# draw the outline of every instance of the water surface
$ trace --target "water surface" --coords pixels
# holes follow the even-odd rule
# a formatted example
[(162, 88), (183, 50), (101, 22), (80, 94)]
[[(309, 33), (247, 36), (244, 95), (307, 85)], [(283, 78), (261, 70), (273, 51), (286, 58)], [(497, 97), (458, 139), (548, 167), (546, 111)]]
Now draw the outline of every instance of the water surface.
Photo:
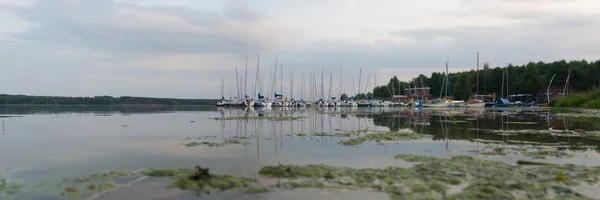
[[(26, 185), (49, 179), (61, 179), (114, 170), (131, 171), (146, 168), (190, 168), (196, 165), (210, 168), (211, 172), (259, 178), (257, 173), (262, 166), (280, 164), (322, 164), (363, 168), (376, 168), (390, 166), (407, 166), (406, 162), (392, 159), (395, 154), (412, 154), (442, 157), (465, 155), (486, 159), (502, 161), (513, 164), (518, 160), (528, 160), (596, 166), (600, 165), (600, 158), (597, 151), (600, 141), (593, 138), (564, 134), (508, 134), (513, 130), (557, 130), (587, 132), (600, 131), (599, 117), (559, 117), (554, 110), (547, 108), (466, 109), (366, 108), (317, 108), (295, 109), (286, 108), (258, 109), (229, 109), (210, 107), (147, 107), (143, 106), (115, 107), (98, 107), (76, 106), (72, 107), (16, 106), (0, 107), (0, 177)], [(240, 192), (226, 192), (204, 196), (214, 199), (344, 199), (389, 198), (383, 193), (375, 193), (368, 191), (324, 191), (316, 189), (303, 189), (293, 191), (277, 190), (270, 193), (249, 196)], [(104, 195), (98, 199), (198, 199), (196, 195), (174, 189), (167, 189), (165, 181), (149, 179)], [(405, 141), (368, 142), (355, 146), (344, 146), (338, 143), (349, 138), (329, 136), (315, 136), (320, 133), (349, 133), (357, 130), (370, 131), (410, 131), (432, 136), (424, 139)], [(555, 148), (573, 155), (573, 157), (549, 157), (544, 159), (510, 154), (503, 156), (484, 154), (499, 145), (534, 147), (549, 143)], [(217, 141), (236, 137), (246, 137), (249, 145), (235, 144), (218, 147), (187, 147), (183, 144), (195, 141)], [(233, 116), (274, 116), (303, 117), (294, 121), (245, 120), (217, 120), (213, 119)], [(10, 199), (58, 199), (62, 197), (37, 196), (24, 188)], [(505, 130), (507, 134), (499, 133), (494, 131)]]

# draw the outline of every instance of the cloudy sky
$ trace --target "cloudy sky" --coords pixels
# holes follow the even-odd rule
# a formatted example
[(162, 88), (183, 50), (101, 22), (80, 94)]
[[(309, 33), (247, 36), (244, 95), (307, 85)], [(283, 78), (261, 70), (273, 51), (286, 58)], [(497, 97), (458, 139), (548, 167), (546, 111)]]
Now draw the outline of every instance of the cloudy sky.
[[(42, 95), (91, 96), (95, 95), (172, 97), (183, 98), (219, 98), (221, 93), (220, 80), (225, 79), (225, 97), (236, 87), (235, 70), (237, 64), (241, 76), (248, 56), (248, 91), (252, 90), (258, 53), (265, 93), (273, 82), (269, 71), (274, 68), (276, 56), (283, 67), (285, 92), (289, 91), (290, 71), (294, 73), (295, 92), (298, 97), (302, 73), (306, 83), (310, 73), (316, 72), (320, 80), (321, 70), (325, 72), (326, 92), (328, 88), (329, 76), (333, 72), (333, 90), (336, 91), (343, 75), (344, 91), (351, 93), (358, 86), (359, 69), (362, 68), (362, 87), (365, 88), (369, 71), (377, 75), (377, 82), (381, 84), (395, 74), (403, 81), (415, 76), (443, 70), (444, 64), (449, 56), (451, 71), (476, 69), (476, 52), (480, 52), (481, 62), (488, 61), (494, 66), (510, 63), (523, 64), (529, 61), (547, 61), (581, 59), (600, 60), (600, 1), (596, 0), (313, 0), (292, 1), (270, 0), (6, 0), (0, 0), (0, 93)], [(374, 76), (369, 80), (373, 86)]]

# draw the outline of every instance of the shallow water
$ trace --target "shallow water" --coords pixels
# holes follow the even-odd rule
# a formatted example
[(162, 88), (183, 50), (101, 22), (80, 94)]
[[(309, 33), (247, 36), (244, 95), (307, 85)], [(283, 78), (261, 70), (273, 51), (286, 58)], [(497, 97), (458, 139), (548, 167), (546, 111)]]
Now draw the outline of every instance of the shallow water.
[[(557, 111), (547, 108), (466, 109), (362, 108), (253, 109), (249, 110), (208, 107), (37, 107), (15, 106), (0, 108), (0, 177), (25, 185), (35, 184), (47, 179), (61, 179), (114, 170), (131, 171), (146, 168), (190, 168), (196, 165), (210, 168), (211, 172), (258, 178), (258, 172), (262, 166), (280, 164), (322, 164), (363, 168), (377, 168), (389, 166), (407, 166), (411, 164), (391, 158), (397, 154), (413, 154), (440, 157), (467, 155), (514, 164), (518, 160), (533, 160), (545, 162), (600, 166), (600, 155), (597, 151), (600, 140), (567, 134), (530, 134), (517, 133), (505, 134), (493, 133), (499, 130), (559, 130), (585, 132), (600, 131), (600, 119), (592, 116), (560, 117), (556, 115)], [(375, 193), (368, 191), (324, 191), (316, 189), (276, 190), (269, 193), (248, 196), (242, 192), (226, 192), (205, 196), (213, 199), (305, 199), (388, 199), (384, 193)], [(167, 189), (165, 182), (150, 179), (102, 195), (99, 199), (198, 199), (196, 195), (174, 189)], [(355, 146), (344, 146), (338, 143), (349, 138), (332, 136), (315, 136), (319, 133), (346, 133), (358, 130), (381, 131), (409, 130), (416, 133), (431, 135), (432, 137), (418, 140), (370, 142)], [(492, 155), (484, 153), (498, 147), (508, 147), (532, 149), (543, 145), (539, 143), (552, 144), (552, 148), (572, 154), (569, 158), (549, 157), (542, 159), (520, 154)], [(221, 147), (187, 147), (181, 144), (197, 141), (218, 141), (234, 137), (247, 137), (248, 145), (232, 144)], [(218, 118), (237, 116), (274, 116), (303, 117), (294, 121), (245, 120), (214, 120)], [(11, 199), (61, 199), (60, 195), (52, 196), (38, 195), (24, 187)], [(578, 109), (559, 112), (579, 113)]]

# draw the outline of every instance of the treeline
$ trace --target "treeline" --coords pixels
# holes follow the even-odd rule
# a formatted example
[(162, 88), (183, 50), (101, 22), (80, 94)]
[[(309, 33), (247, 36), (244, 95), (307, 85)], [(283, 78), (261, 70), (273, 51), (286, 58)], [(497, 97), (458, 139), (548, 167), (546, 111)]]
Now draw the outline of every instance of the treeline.
[[(502, 81), (503, 74), (508, 70), (508, 94), (534, 94), (545, 93), (549, 82), (553, 75), (556, 74), (552, 84), (554, 86), (564, 86), (566, 80), (570, 69), (569, 91), (578, 92), (589, 91), (599, 86), (600, 82), (600, 60), (592, 62), (584, 60), (567, 61), (563, 60), (550, 63), (538, 62), (530, 62), (521, 66), (509, 64), (508, 66), (491, 68), (489, 63), (484, 63), (479, 70), (479, 94), (492, 94), (494, 91), (499, 96), (503, 88)], [(394, 94), (404, 94), (404, 89), (408, 87), (431, 87), (430, 94), (434, 97), (439, 96), (446, 73), (438, 72), (434, 72), (429, 77), (421, 74), (412, 81), (408, 82), (400, 81), (395, 77), (390, 80), (387, 85), (379, 86), (374, 89), (373, 93), (376, 98), (389, 98)], [(475, 69), (473, 70), (449, 74), (449, 79), (451, 92), (449, 96), (453, 96), (457, 99), (467, 99), (477, 92), (477, 73)], [(504, 84), (504, 95), (506, 95), (506, 81)]]
[(48, 96), (39, 96), (17, 95), (0, 94), (0, 105), (17, 105), (21, 104), (38, 105), (211, 105), (215, 104), (218, 100), (204, 99), (184, 99), (162, 98), (136, 97), (125, 96), (121, 97), (102, 96), (90, 97), (70, 97)]

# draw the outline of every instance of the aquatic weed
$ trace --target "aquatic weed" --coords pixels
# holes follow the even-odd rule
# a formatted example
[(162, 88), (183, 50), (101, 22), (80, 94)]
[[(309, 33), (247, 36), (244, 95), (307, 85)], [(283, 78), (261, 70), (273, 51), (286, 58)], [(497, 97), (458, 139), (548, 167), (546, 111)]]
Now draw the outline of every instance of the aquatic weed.
[(411, 140), (420, 139), (425, 137), (429, 137), (429, 135), (415, 133), (407, 132), (388, 132), (384, 133), (381, 133), (367, 134), (364, 136), (359, 137), (350, 139), (348, 140), (341, 141), (338, 143), (347, 146), (353, 146), (363, 144), (364, 142), (371, 141), (376, 141), (380, 142), (385, 141), (392, 141)]
[(246, 194), (252, 194), (265, 193), (270, 192), (270, 189), (266, 187), (260, 187), (258, 188), (250, 188), (245, 191)]
[(210, 142), (206, 141), (202, 142), (191, 142), (183, 144), (184, 145), (187, 147), (207, 146), (208, 147), (222, 147), (231, 144), (236, 144), (249, 145), (251, 144), (247, 142), (242, 140), (243, 139), (237, 139), (229, 138), (227, 139), (226, 139), (222, 142)]
[[(319, 187), (324, 184), (328, 187), (350, 185), (358, 187), (370, 188), (388, 193), (393, 198), (400, 199), (423, 198), (431, 198), (438, 199), (442, 196), (446, 199), (539, 199), (548, 198), (549, 192), (556, 188), (569, 188), (580, 183), (596, 184), (600, 175), (600, 168), (570, 165), (559, 165), (555, 164), (526, 166), (518, 165), (512, 165), (502, 162), (477, 159), (465, 156), (458, 156), (447, 158), (438, 158), (414, 155), (396, 155), (395, 158), (415, 163), (411, 168), (389, 167), (381, 169), (338, 167), (323, 165), (283, 165), (263, 167), (259, 172), (262, 176), (282, 178), (288, 182), (281, 185), (290, 185), (294, 188), (299, 187)], [(555, 192), (556, 196), (568, 194)], [(458, 187), (459, 191), (448, 193), (452, 189), (456, 190)]]

